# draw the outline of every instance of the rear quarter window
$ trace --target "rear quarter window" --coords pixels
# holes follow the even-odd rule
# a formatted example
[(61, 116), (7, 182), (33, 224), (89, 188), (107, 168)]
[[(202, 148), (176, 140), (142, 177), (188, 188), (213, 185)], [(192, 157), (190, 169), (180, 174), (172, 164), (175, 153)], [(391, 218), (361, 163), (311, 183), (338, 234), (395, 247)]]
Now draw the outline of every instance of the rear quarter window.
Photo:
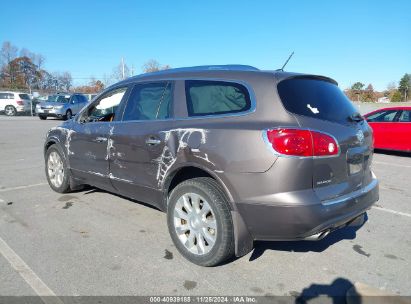
[(294, 114), (305, 116), (341, 123), (347, 123), (350, 116), (358, 112), (356, 108), (340, 89), (337, 85), (325, 80), (314, 78), (290, 78), (280, 82), (277, 87), (280, 98), (286, 110)]
[(247, 89), (242, 85), (236, 83), (219, 81), (186, 80), (185, 87), (187, 102), (187, 110), (190, 117), (195, 116), (218, 115), (243, 112), (249, 110), (251, 107), (250, 97)]

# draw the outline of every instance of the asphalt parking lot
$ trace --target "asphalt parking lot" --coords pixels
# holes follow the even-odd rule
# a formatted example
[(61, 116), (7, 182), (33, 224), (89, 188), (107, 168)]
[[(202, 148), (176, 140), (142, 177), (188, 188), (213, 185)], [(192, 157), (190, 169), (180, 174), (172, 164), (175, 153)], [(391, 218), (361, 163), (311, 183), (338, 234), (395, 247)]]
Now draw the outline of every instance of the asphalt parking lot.
[(53, 192), (46, 183), (42, 150), (46, 131), (62, 122), (52, 119), (41, 121), (35, 117), (0, 117), (0, 295), (18, 296), (33, 295), (44, 289), (60, 296), (115, 295), (248, 295), (256, 296), (314, 294), (344, 295), (350, 285), (359, 282), (400, 295), (411, 295), (411, 156), (376, 153), (374, 157), (373, 168), (380, 181), (380, 201), (368, 213), (368, 221), (357, 231), (352, 228), (345, 228), (318, 242), (258, 242), (254, 251), (245, 256), (218, 267), (204, 268), (189, 263), (178, 253), (169, 236), (166, 225), (166, 215), (157, 210), (115, 195), (92, 189), (64, 195)]

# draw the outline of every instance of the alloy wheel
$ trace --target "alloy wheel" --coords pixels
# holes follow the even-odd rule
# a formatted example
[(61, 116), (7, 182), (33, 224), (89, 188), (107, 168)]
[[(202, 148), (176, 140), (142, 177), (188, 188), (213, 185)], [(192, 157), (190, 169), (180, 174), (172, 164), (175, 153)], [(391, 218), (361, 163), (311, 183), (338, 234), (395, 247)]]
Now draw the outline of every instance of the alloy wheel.
[(8, 116), (15, 116), (16, 114), (16, 109), (12, 106), (6, 106), (5, 109), (5, 114)]
[(47, 163), (47, 170), (50, 181), (56, 188), (60, 188), (63, 183), (64, 177), (64, 167), (63, 162), (60, 156), (57, 152), (53, 151), (49, 155)]
[(213, 247), (216, 241), (217, 235), (217, 224), (215, 215), (209, 203), (200, 195), (193, 193), (186, 193), (179, 198), (174, 209), (174, 228), (179, 239), (186, 249), (192, 253), (198, 255), (203, 255), (208, 253)]

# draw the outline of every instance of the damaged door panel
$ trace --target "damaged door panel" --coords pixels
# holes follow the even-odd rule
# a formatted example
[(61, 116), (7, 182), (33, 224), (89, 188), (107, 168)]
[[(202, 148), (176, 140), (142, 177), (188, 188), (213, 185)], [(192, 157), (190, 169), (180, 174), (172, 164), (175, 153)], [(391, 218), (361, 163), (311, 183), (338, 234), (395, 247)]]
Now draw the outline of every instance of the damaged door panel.
[(71, 168), (77, 177), (87, 180), (93, 180), (93, 184), (107, 188), (113, 189), (109, 179), (109, 168), (108, 155), (111, 149), (109, 134), (113, 126), (109, 123), (95, 122), (97, 123), (77, 124), (73, 124), (73, 130), (70, 130), (66, 140), (69, 160)]

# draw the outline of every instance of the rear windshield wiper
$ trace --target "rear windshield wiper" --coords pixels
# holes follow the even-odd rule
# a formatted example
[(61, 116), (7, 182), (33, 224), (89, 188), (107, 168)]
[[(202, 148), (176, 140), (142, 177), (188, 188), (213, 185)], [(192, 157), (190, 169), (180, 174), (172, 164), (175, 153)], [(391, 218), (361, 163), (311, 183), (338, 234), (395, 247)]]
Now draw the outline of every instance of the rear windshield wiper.
[(357, 113), (351, 114), (348, 118), (349, 120), (355, 122), (363, 121), (364, 119), (364, 118), (360, 113), (356, 112)]

